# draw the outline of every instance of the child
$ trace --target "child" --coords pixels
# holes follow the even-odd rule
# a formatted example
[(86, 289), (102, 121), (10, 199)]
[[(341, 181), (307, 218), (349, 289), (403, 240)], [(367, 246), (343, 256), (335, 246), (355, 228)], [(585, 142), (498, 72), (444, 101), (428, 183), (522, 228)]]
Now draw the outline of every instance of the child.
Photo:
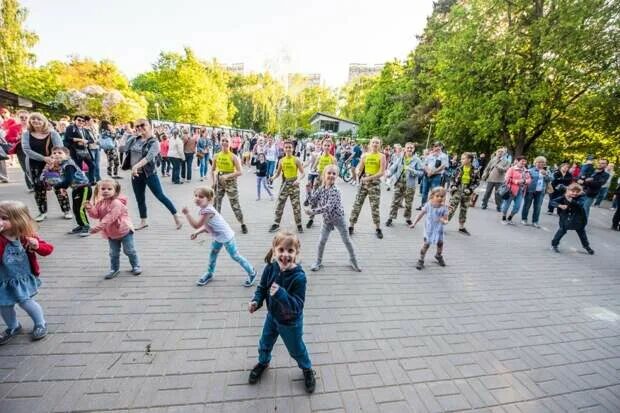
[(558, 254), (560, 251), (558, 246), (562, 238), (568, 230), (575, 230), (579, 237), (583, 247), (591, 256), (595, 252), (590, 248), (589, 243), (585, 229), (587, 224), (587, 215), (584, 207), (585, 197), (582, 186), (576, 183), (572, 183), (567, 188), (564, 196), (556, 198), (551, 202), (551, 207), (558, 208), (559, 220), (559, 227), (552, 241), (552, 250)]
[(131, 273), (136, 276), (142, 273), (133, 239), (134, 227), (129, 217), (127, 205), (127, 198), (121, 194), (121, 188), (119, 183), (112, 179), (104, 179), (98, 182), (94, 192), (95, 204), (87, 203), (86, 209), (90, 217), (100, 220), (99, 224), (90, 229), (90, 234), (101, 232), (103, 237), (108, 240), (110, 252), (110, 271), (105, 275), (104, 279), (113, 279), (119, 275), (121, 245), (131, 264)]
[(321, 230), (321, 237), (318, 245), (317, 260), (311, 267), (311, 271), (318, 271), (322, 266), (322, 259), (326, 243), (331, 232), (336, 228), (340, 233), (342, 239), (349, 253), (351, 267), (357, 272), (361, 272), (355, 254), (347, 228), (344, 211), (341, 198), (341, 193), (335, 183), (338, 173), (337, 167), (333, 165), (328, 165), (324, 170), (322, 180), (322, 186), (313, 192), (310, 196), (309, 200), (312, 207), (307, 209), (306, 213), (311, 216), (318, 214), (323, 214), (323, 222)]
[(18, 304), (32, 318), (34, 326), (31, 336), (33, 340), (39, 340), (47, 336), (47, 327), (42, 308), (33, 298), (37, 293), (41, 283), (38, 277), (40, 273), (39, 267), (35, 253), (44, 256), (50, 255), (54, 247), (38, 237), (35, 231), (35, 225), (27, 207), (23, 203), (16, 201), (0, 201), (0, 315), (8, 328), (0, 335), (0, 345), (4, 345), (21, 332), (22, 326), (17, 320), (14, 305)]
[(291, 357), (295, 359), (303, 372), (305, 388), (308, 393), (314, 392), (316, 383), (315, 376), (307, 350), (302, 338), (303, 334), (303, 310), (306, 288), (306, 276), (301, 266), (295, 262), (300, 250), (300, 241), (293, 233), (280, 231), (275, 236), (272, 242), (272, 247), (265, 258), (266, 266), (252, 301), (248, 305), (249, 312), (253, 313), (262, 306), (265, 299), (267, 306), (267, 314), (258, 348), (258, 362), (251, 371), (249, 377), (249, 384), (255, 384), (269, 365), (271, 358), (271, 353), (278, 336), (281, 336)]
[(224, 246), (232, 259), (241, 265), (241, 266), (247, 273), (247, 278), (243, 285), (249, 287), (253, 285), (257, 274), (253, 267), (244, 257), (239, 254), (235, 240), (235, 234), (229, 225), (213, 206), (215, 193), (211, 188), (201, 187), (194, 190), (194, 203), (200, 208), (198, 220), (191, 216), (187, 207), (182, 208), (183, 213), (192, 227), (198, 230), (191, 235), (192, 240), (196, 238), (200, 233), (206, 232), (211, 233), (214, 239), (212, 243), (208, 269), (206, 273), (197, 281), (197, 286), (203, 286), (210, 282), (214, 276), (217, 258), (220, 251)]
[(261, 186), (265, 189), (269, 196), (271, 201), (274, 200), (272, 192), (267, 184), (267, 180), (268, 164), (266, 160), (265, 155), (261, 153), (258, 157), (255, 163), (257, 179), (257, 201), (260, 201), (261, 197)]
[(72, 206), (77, 225), (70, 233), (85, 237), (90, 235), (90, 227), (85, 207), (91, 196), (91, 189), (89, 180), (82, 170), (78, 168), (74, 161), (70, 157), (70, 150), (64, 147), (54, 147), (52, 150), (52, 156), (56, 162), (60, 165), (62, 181), (53, 186), (55, 188), (65, 190), (70, 187), (72, 188)]
[(425, 214), (426, 214), (424, 243), (420, 252), (420, 258), (417, 262), (416, 269), (421, 270), (424, 268), (424, 261), (425, 255), (431, 245), (436, 245), (437, 248), (435, 258), (440, 266), (444, 267), (446, 265), (442, 255), (443, 243), (444, 225), (448, 223), (448, 210), (444, 204), (446, 194), (446, 190), (442, 187), (436, 187), (431, 190), (429, 201), (425, 204), (413, 223), (409, 227), (413, 229)]

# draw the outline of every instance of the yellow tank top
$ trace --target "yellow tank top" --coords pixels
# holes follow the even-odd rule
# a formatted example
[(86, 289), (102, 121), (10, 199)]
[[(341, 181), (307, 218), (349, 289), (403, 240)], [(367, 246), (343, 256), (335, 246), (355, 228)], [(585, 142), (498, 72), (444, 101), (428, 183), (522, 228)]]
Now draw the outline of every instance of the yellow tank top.
[(461, 183), (466, 186), (470, 184), (471, 176), (470, 177), (471, 171), (471, 165), (464, 165), (462, 169)]
[(317, 169), (321, 175), (326, 166), (333, 164), (333, 156), (328, 154), (320, 156)]
[(220, 152), (215, 156), (216, 166), (216, 172), (231, 173), (235, 171), (235, 167), (233, 158), (234, 154), (231, 152), (226, 153)]
[(284, 179), (288, 180), (291, 179), (296, 179), (298, 173), (297, 169), (296, 158), (292, 156), (284, 156), (281, 160), (281, 167)]
[(369, 176), (377, 174), (380, 170), (381, 166), (381, 153), (368, 153), (365, 158), (365, 175)]

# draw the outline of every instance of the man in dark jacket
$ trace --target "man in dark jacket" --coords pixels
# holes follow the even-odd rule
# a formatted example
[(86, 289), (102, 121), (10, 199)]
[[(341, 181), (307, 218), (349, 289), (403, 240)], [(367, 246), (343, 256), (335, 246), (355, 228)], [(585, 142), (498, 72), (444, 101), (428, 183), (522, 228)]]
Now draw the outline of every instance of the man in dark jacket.
[(608, 159), (599, 159), (598, 166), (590, 176), (582, 174), (576, 182), (582, 185), (586, 196), (584, 203), (584, 208), (586, 212), (586, 216), (589, 216), (590, 207), (595, 201), (603, 185), (607, 182), (609, 175), (606, 171), (608, 164)]
[(587, 198), (583, 193), (581, 185), (574, 183), (569, 185), (564, 196), (558, 197), (552, 201), (552, 207), (558, 208), (559, 220), (559, 227), (551, 243), (553, 251), (560, 252), (558, 247), (561, 239), (569, 230), (576, 230), (583, 247), (591, 256), (595, 253), (590, 247), (585, 229), (586, 227), (588, 218), (584, 206), (585, 199)]

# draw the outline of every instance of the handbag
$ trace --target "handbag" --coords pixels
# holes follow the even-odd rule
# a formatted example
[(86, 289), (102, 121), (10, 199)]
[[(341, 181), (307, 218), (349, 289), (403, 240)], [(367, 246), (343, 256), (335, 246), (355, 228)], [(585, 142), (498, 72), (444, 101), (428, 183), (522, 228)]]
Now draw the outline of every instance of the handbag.
[(511, 194), (510, 186), (505, 183), (503, 183), (497, 190), (499, 197), (504, 200), (508, 200), (510, 198)]
[(75, 151), (78, 160), (83, 161), (92, 161), (92, 157), (90, 152), (89, 149), (85, 148), (76, 148)]

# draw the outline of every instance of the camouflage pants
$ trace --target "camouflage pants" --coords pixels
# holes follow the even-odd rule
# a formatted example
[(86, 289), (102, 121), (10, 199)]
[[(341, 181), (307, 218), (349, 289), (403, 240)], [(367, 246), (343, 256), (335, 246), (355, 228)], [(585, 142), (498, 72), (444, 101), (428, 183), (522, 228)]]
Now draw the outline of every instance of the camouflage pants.
[(218, 212), (221, 212), (222, 202), (225, 194), (228, 196), (231, 207), (236, 218), (240, 223), (244, 224), (243, 215), (239, 202), (239, 196), (237, 184), (237, 179), (228, 179), (222, 183), (218, 183), (216, 190), (215, 199), (215, 205), (214, 205)]
[(412, 204), (414, 199), (415, 191), (415, 187), (407, 187), (405, 179), (399, 179), (395, 184), (393, 188), (394, 189), (394, 193), (390, 211), (390, 219), (397, 219), (398, 210), (404, 198), (405, 211), (404, 214), (405, 220), (410, 220), (412, 215)]
[(285, 204), (288, 198), (290, 198), (293, 210), (295, 222), (298, 226), (302, 224), (301, 217), (300, 190), (299, 185), (294, 185), (292, 180), (287, 182), (285, 179), (282, 183), (278, 197), (275, 213), (275, 223), (279, 225), (281, 220)]
[(470, 204), (471, 192), (467, 194), (465, 192), (467, 187), (461, 186), (456, 190), (451, 195), (449, 206), (449, 214), (448, 219), (451, 220), (457, 209), (460, 207), (459, 212), (459, 223), (463, 224), (466, 220), (467, 211)]
[(360, 184), (352, 210), (350, 220), (350, 225), (354, 226), (358, 219), (362, 207), (367, 196), (368, 196), (370, 204), (373, 222), (376, 226), (380, 224), (380, 216), (379, 212), (380, 204), (380, 197), (381, 193), (379, 180), (374, 180), (369, 183), (364, 183)]

